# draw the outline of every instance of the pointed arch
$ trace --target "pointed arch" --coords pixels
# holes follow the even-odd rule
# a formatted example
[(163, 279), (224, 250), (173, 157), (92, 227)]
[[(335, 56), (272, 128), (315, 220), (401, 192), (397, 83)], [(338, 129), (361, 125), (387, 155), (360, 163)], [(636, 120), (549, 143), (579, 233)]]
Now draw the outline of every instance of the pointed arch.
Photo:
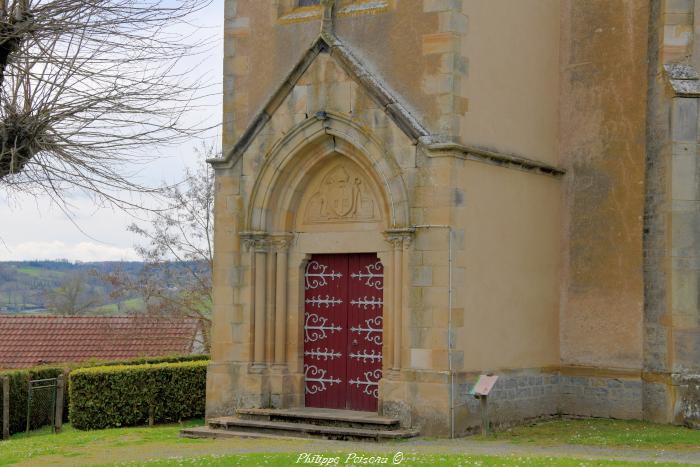
[(331, 156), (345, 158), (355, 166), (381, 195), (378, 203), (385, 230), (409, 226), (409, 214), (407, 190), (398, 164), (373, 135), (342, 115), (323, 112), (296, 125), (272, 147), (266, 156), (253, 187), (246, 225), (248, 231), (260, 231), (275, 232), (291, 230), (294, 224), (298, 203), (311, 179)]

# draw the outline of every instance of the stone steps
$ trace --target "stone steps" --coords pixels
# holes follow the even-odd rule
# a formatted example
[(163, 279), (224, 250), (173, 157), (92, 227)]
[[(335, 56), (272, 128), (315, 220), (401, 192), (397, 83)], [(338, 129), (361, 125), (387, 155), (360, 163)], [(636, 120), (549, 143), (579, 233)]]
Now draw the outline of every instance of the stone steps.
[(377, 413), (342, 410), (314, 409), (287, 409), (283, 410), (269, 409), (254, 409), (237, 409), (237, 417), (249, 420), (263, 420), (296, 423), (304, 423), (317, 425), (341, 427), (386, 430), (392, 430), (400, 428), (400, 421), (396, 418), (379, 416)]
[(211, 428), (268, 434), (272, 434), (290, 437), (317, 437), (338, 440), (372, 440), (376, 441), (394, 439), (401, 439), (415, 436), (418, 434), (408, 430), (395, 429), (391, 430), (382, 430), (367, 428), (339, 427), (327, 425), (319, 425), (311, 423), (258, 420), (248, 420), (236, 417), (227, 417), (212, 420), (208, 423)]
[(217, 438), (238, 437), (317, 438), (337, 440), (349, 440), (380, 441), (411, 438), (419, 435), (417, 430), (401, 428), (398, 419), (380, 416), (375, 413), (338, 410), (312, 409), (281, 410), (269, 409), (238, 409), (237, 416), (213, 418), (208, 421), (208, 426), (182, 430), (181, 435), (185, 437), (200, 437)]
[(180, 437), (187, 438), (194, 438), (198, 439), (205, 438), (217, 439), (236, 438), (267, 439), (295, 439), (298, 437), (286, 437), (278, 435), (272, 435), (261, 433), (238, 431), (224, 429), (212, 428), (209, 426), (202, 426), (183, 429), (180, 432)]

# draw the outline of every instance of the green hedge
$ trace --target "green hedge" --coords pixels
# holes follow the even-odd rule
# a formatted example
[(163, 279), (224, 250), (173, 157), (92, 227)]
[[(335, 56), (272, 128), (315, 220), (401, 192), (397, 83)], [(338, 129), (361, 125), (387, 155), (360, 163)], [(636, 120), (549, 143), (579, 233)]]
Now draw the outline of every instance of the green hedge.
[(69, 385), (70, 401), (70, 420), (74, 428), (85, 430), (111, 427), (141, 425), (148, 423), (151, 412), (155, 423), (179, 421), (183, 419), (203, 416), (205, 407), (206, 377), (207, 361), (189, 361), (191, 362), (149, 364), (130, 366), (124, 365), (106, 366), (78, 369), (71, 372)]
[(198, 361), (209, 360), (209, 355), (205, 354), (199, 355), (176, 355), (156, 357), (146, 357), (123, 360), (106, 361), (92, 360), (76, 364), (69, 365), (73, 368), (82, 368), (100, 366), (132, 365), (185, 362), (192, 361)]
[[(12, 370), (0, 370), (0, 376), (10, 376), (10, 433), (24, 432), (26, 428), (26, 419), (28, 388), (28, 381), (56, 377), (62, 373), (67, 373), (76, 369), (97, 366), (135, 365), (197, 361), (205, 361), (209, 359), (209, 355), (174, 355), (162, 357), (147, 357), (116, 361), (99, 361), (95, 360), (85, 362), (51, 366), (39, 366), (26, 369)], [(66, 389), (64, 399), (64, 422), (69, 421), (69, 407), (70, 395)], [(35, 419), (31, 423), (33, 427), (48, 423), (48, 421)], [(2, 406), (2, 393), (0, 385), (0, 409)], [(2, 425), (2, 410), (0, 410), (0, 428)]]

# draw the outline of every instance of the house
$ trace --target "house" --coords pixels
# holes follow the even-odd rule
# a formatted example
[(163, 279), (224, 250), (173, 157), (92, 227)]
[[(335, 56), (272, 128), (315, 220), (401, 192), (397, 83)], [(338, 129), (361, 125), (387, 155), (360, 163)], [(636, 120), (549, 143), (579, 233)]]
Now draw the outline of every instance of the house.
[(641, 419), (678, 423), (698, 419), (698, 376), (700, 372), (700, 184), (698, 124), (700, 47), (695, 46), (700, 5), (691, 1), (469, 0), (226, 0), (225, 25), (223, 158), (210, 161), (216, 172), (213, 349), (208, 375), (207, 417), (232, 416), (249, 409), (350, 409), (393, 417), (426, 435), (459, 436), (480, 424), (479, 404), (468, 392), (480, 374), (492, 372), (500, 377), (488, 401), (492, 421), (505, 424), (554, 414)]
[(143, 357), (195, 354), (203, 353), (201, 322), (194, 319), (158, 319), (135, 316), (86, 317), (82, 316), (0, 316), (0, 369), (24, 368), (44, 364), (55, 364), (88, 361), (109, 361)]

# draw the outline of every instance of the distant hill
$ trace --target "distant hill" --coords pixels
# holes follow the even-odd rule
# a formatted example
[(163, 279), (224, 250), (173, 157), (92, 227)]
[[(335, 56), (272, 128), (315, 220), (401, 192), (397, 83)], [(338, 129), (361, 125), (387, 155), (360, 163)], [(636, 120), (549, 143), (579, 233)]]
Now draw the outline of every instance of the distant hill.
[(130, 297), (118, 302), (111, 299), (109, 285), (100, 280), (97, 273), (106, 274), (120, 270), (136, 277), (145, 265), (141, 262), (79, 262), (57, 261), (20, 261), (18, 262), (0, 262), (0, 313), (32, 313), (47, 314), (51, 313), (47, 303), (47, 296), (49, 292), (63, 285), (71, 277), (79, 276), (84, 282), (86, 291), (96, 297), (99, 304), (89, 310), (89, 314), (123, 314), (129, 311), (136, 311), (144, 307), (139, 297)]

